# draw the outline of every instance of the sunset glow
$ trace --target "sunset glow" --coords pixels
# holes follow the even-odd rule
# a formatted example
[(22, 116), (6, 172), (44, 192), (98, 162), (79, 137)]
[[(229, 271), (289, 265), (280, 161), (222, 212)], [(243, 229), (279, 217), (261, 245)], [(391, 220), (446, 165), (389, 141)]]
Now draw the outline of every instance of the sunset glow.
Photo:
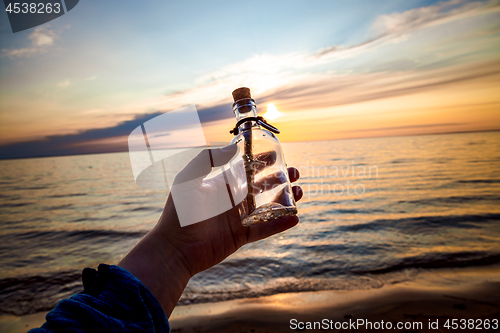
[[(234, 121), (231, 92), (242, 85), (250, 88), (259, 110), (267, 109), (263, 116), (271, 121), (279, 121), (281, 141), (318, 140), (492, 130), (500, 130), (500, 83), (499, 38), (500, 5), (498, 1), (449, 0), (442, 2), (363, 2), (363, 6), (352, 4), (338, 7), (333, 1), (289, 6), (285, 11), (280, 5), (267, 3), (261, 8), (263, 21), (258, 25), (240, 16), (238, 6), (221, 7), (209, 5), (193, 14), (188, 4), (172, 8), (169, 1), (152, 10), (147, 7), (123, 12), (114, 18), (115, 25), (89, 26), (85, 8), (95, 6), (89, 3), (48, 24), (13, 34), (4, 25), (0, 63), (0, 154), (7, 156), (23, 156), (40, 153), (120, 151), (126, 147), (125, 137), (142, 122), (166, 112), (192, 104), (196, 104), (208, 142), (230, 142), (228, 129)], [(183, 26), (182, 34), (165, 25), (162, 14), (173, 10), (179, 14), (171, 24)], [(243, 35), (252, 36), (253, 44), (223, 52)], [(183, 14), (196, 16), (188, 27), (179, 19)], [(148, 17), (148, 24), (137, 23), (131, 17)], [(302, 22), (301, 26), (289, 25), (291, 21)], [(100, 35), (99, 40), (88, 36)]]
[(269, 103), (267, 106), (267, 112), (262, 116), (266, 119), (270, 120), (274, 120), (282, 116), (282, 113), (278, 111), (278, 110), (274, 104), (273, 103)]

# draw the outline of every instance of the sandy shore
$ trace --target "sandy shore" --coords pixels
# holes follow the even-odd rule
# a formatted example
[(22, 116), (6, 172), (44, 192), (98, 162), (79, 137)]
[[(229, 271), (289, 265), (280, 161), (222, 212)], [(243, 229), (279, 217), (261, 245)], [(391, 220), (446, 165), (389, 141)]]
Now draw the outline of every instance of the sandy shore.
[[(301, 324), (306, 328), (307, 322), (319, 322), (336, 332), (351, 331), (353, 326), (345, 326), (351, 323), (360, 323), (358, 331), (366, 331), (370, 328), (366, 322), (371, 321), (373, 331), (412, 332), (450, 332), (473, 331), (460, 329), (460, 321), (457, 321), (458, 329), (447, 329), (443, 327), (447, 320), (456, 319), (475, 319), (477, 325), (482, 319), (484, 328), (484, 319), (500, 319), (500, 268), (461, 270), (459, 275), (456, 271), (444, 271), (422, 274), (416, 280), (386, 286), (379, 289), (343, 291), (329, 291), (281, 294), (251, 299), (244, 299), (213, 303), (196, 304), (176, 307), (170, 319), (172, 331), (178, 333), (201, 332), (242, 333), (307, 331), (311, 332), (324, 330), (300, 330)], [(0, 316), (0, 332), (20, 333), (43, 324), (45, 312), (21, 317), (9, 316)], [(437, 322), (440, 327), (431, 330), (428, 324)], [(406, 328), (397, 329), (398, 322), (406, 323)], [(387, 329), (388, 322), (392, 325), (393, 329)], [(344, 325), (343, 329), (337, 325)], [(364, 320), (363, 325), (359, 320)]]
[[(283, 294), (253, 299), (247, 299), (218, 303), (214, 305), (196, 305), (178, 308), (171, 318), (172, 332), (268, 332), (321, 331), (321, 329), (300, 330), (299, 321), (307, 328), (307, 322), (319, 322), (332, 331), (350, 331), (354, 327), (346, 325), (363, 320), (372, 322), (372, 329), (378, 331), (433, 332), (448, 331), (442, 327), (448, 319), (475, 319), (496, 318), (500, 320), (500, 282), (484, 282), (480, 284), (456, 287), (417, 287), (413, 285), (386, 286), (380, 289), (364, 291), (333, 291), (306, 293)], [(429, 323), (438, 320), (439, 329), (428, 329)], [(408, 323), (405, 329), (396, 330), (397, 322)], [(360, 331), (367, 331), (370, 327), (364, 323), (358, 327)], [(375, 328), (384, 320), (385, 330)], [(395, 328), (387, 330), (388, 321)], [(449, 330), (457, 333), (462, 330)]]
[(45, 317), (46, 313), (44, 312), (18, 317), (19, 316), (4, 315), (0, 316), (0, 333), (25, 333), (29, 330), (33, 328), (40, 327), (45, 321)]

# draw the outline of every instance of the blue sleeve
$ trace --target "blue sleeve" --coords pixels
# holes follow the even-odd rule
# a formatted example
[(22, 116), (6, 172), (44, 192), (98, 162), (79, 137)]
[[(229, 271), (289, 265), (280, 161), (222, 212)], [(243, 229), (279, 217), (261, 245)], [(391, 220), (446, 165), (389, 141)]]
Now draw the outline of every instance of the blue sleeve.
[(129, 272), (117, 266), (111, 266), (100, 264), (97, 271), (93, 269), (87, 268), (83, 271), (82, 278), (84, 286), (84, 291), (59, 302), (55, 308), (47, 314), (46, 321), (41, 328), (35, 328), (28, 332), (32, 333), (67, 332), (170, 332), (168, 321), (164, 312), (157, 300), (143, 284)]

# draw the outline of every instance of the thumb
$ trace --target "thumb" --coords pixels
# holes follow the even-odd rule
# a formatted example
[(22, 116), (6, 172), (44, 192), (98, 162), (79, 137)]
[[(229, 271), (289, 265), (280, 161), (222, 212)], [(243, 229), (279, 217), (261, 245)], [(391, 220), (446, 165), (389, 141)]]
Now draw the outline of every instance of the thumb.
[(176, 176), (174, 181), (174, 185), (192, 181), (192, 180), (199, 179), (201, 185), (201, 179), (206, 176), (211, 172), (213, 167), (219, 167), (226, 164), (234, 157), (238, 150), (237, 146), (233, 144), (222, 148), (206, 149), (203, 150), (186, 165)]
[(228, 163), (236, 154), (238, 150), (238, 148), (236, 144), (232, 144), (222, 148), (218, 148), (210, 149), (213, 161), (213, 166), (215, 167), (219, 167), (224, 165)]

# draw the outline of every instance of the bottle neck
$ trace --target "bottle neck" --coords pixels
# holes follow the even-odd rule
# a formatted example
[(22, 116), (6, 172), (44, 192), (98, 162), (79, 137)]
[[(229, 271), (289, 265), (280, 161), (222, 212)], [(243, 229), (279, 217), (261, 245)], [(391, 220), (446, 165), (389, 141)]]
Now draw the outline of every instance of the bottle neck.
[[(244, 99), (240, 99), (233, 103), (233, 111), (238, 122), (239, 121), (245, 118), (252, 117), (257, 117), (256, 108), (256, 104), (254, 100), (250, 98), (246, 98)], [(259, 125), (254, 121), (247, 121), (239, 126), (239, 131), (244, 131)]]

